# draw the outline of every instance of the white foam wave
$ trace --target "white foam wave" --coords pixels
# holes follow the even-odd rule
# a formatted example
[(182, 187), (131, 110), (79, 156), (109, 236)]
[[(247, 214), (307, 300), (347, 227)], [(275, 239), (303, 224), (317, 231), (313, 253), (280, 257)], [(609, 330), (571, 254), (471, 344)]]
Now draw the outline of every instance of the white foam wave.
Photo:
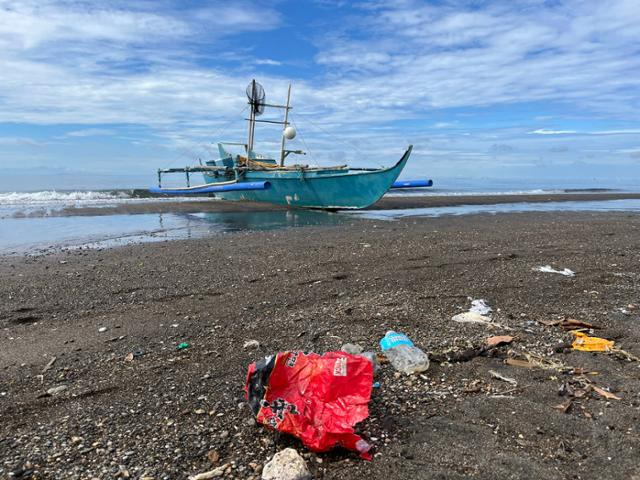
[(89, 204), (118, 201), (131, 199), (131, 197), (127, 192), (121, 191), (115, 192), (93, 191), (78, 191), (62, 192), (51, 190), (50, 191), (28, 192), (16, 192), (0, 193), (0, 205), (39, 205), (62, 204)]

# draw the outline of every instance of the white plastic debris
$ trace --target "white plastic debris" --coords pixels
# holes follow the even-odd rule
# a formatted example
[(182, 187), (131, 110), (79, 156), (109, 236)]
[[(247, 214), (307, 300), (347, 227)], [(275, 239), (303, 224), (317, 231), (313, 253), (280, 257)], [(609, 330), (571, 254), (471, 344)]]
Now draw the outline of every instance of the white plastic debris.
[(262, 480), (311, 480), (311, 475), (307, 467), (305, 460), (299, 455), (297, 451), (292, 448), (287, 448), (275, 454), (272, 460), (265, 464), (262, 474)]
[(481, 315), (490, 315), (493, 309), (488, 305), (484, 299), (476, 299), (471, 302), (472, 306), (468, 311), (477, 313)]
[(469, 311), (452, 316), (452, 320), (461, 323), (472, 323), (485, 324), (489, 325), (492, 324), (490, 316), (491, 315), (492, 309), (484, 299), (472, 299), (472, 297), (467, 298), (472, 301)]
[(98, 330), (99, 333), (103, 333), (107, 331), (107, 327), (100, 327)]
[(509, 383), (515, 387), (518, 385), (517, 381), (511, 377), (507, 377), (493, 370), (489, 370), (489, 373), (492, 377), (508, 383)]
[(470, 323), (487, 324), (491, 324), (491, 318), (487, 316), (471, 311), (458, 314), (452, 317), (452, 320), (459, 323)]
[(468, 297), (471, 302), (471, 306), (469, 311), (457, 314), (452, 317), (452, 320), (459, 323), (471, 323), (484, 325), (490, 327), (496, 327), (508, 330), (512, 330), (510, 327), (494, 322), (491, 318), (492, 308), (488, 305), (486, 300), (482, 299), (478, 299), (474, 300), (470, 297)]
[(549, 265), (544, 265), (546, 266), (540, 266), (532, 270), (547, 273), (555, 273), (566, 276), (570, 277), (574, 277), (575, 276), (575, 272), (567, 268), (564, 268), (564, 270), (557, 270), (553, 268)]

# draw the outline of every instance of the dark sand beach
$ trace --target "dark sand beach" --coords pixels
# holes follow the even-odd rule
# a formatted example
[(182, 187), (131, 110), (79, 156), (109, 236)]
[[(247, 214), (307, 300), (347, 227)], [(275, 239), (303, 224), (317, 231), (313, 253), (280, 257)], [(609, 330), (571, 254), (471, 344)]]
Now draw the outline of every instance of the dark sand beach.
[[(229, 463), (225, 478), (260, 478), (260, 467), (277, 451), (289, 445), (305, 456), (315, 479), (640, 478), (640, 364), (615, 355), (574, 351), (565, 347), (574, 337), (560, 327), (540, 323), (573, 318), (603, 327), (593, 332), (640, 356), (640, 270), (640, 215), (620, 213), (529, 213), (436, 218), (409, 218), (391, 222), (355, 219), (350, 225), (232, 233), (200, 239), (128, 246), (109, 250), (80, 250), (32, 257), (0, 256), (0, 477), (53, 479), (130, 478), (180, 479)], [(241, 391), (249, 363), (281, 350), (331, 351), (350, 341), (379, 352), (378, 341), (390, 329), (403, 331), (432, 356), (432, 365), (424, 375), (397, 375), (389, 364), (383, 365), (370, 404), (370, 416), (356, 430), (374, 443), (374, 459), (369, 463), (346, 451), (312, 454), (294, 438), (277, 435), (254, 423)], [(493, 307), (492, 326), (452, 322), (451, 317), (470, 308), (468, 297), (485, 299)], [(512, 335), (515, 342), (480, 355), (456, 358), (493, 335)], [(575, 278), (532, 270), (546, 264), (575, 271)], [(507, 359), (527, 359), (540, 359), (532, 368), (507, 364)], [(379, 208), (399, 208), (397, 199), (385, 199)], [(206, 458), (211, 449), (220, 454), (215, 466)], [(257, 349), (242, 348), (247, 339), (261, 342)], [(47, 389), (63, 385), (68, 388), (49, 397)], [(515, 381), (517, 385), (498, 379), (491, 371)], [(592, 386), (620, 399), (600, 395)], [(176, 350), (183, 341), (190, 347)]]

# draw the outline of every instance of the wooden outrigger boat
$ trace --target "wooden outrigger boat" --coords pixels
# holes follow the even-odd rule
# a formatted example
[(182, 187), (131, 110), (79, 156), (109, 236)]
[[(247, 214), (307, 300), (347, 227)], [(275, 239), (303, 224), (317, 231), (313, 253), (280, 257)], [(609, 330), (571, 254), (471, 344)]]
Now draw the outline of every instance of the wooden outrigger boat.
[[(220, 158), (208, 161), (203, 165), (180, 168), (158, 169), (158, 187), (149, 188), (151, 193), (174, 195), (204, 194), (211, 193), (225, 200), (239, 200), (263, 202), (318, 209), (361, 209), (375, 203), (391, 188), (406, 188), (431, 186), (431, 181), (395, 182), (408, 161), (412, 148), (411, 144), (394, 166), (386, 168), (354, 168), (343, 165), (332, 167), (312, 167), (305, 165), (285, 165), (285, 159), (291, 154), (305, 154), (301, 150), (286, 150), (286, 141), (295, 138), (296, 132), (289, 121), (291, 86), (289, 88), (286, 105), (274, 105), (265, 103), (264, 89), (254, 79), (246, 89), (250, 107), (248, 142), (244, 143), (219, 142), (218, 147)], [(255, 126), (257, 122), (282, 124), (283, 129), (279, 159), (264, 157), (253, 150)], [(162, 175), (168, 173), (185, 173), (188, 186), (181, 188), (162, 188)], [(284, 109), (283, 121), (262, 120), (255, 118), (264, 112), (265, 107)], [(190, 186), (191, 173), (203, 173), (205, 184)], [(242, 146), (247, 155), (233, 155), (226, 148), (231, 145)]]

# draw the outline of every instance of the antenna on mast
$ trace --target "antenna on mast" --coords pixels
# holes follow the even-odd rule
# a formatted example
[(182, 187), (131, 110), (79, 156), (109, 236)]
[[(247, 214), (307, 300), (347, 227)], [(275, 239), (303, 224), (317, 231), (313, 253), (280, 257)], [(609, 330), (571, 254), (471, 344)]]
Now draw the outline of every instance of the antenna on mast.
[(247, 158), (249, 158), (250, 153), (253, 149), (255, 126), (256, 117), (262, 114), (265, 108), (265, 92), (263, 87), (253, 79), (246, 89), (246, 94), (248, 98), (248, 102), (251, 107), (249, 122), (249, 127), (247, 147)]
[[(254, 144), (255, 124), (258, 122), (283, 125), (283, 133), (282, 133), (279, 164), (283, 167), (286, 156), (291, 153), (304, 154), (304, 152), (297, 150), (285, 150), (285, 144), (286, 140), (292, 140), (296, 135), (296, 130), (289, 125), (288, 115), (291, 108), (290, 104), (291, 92), (291, 85), (289, 85), (286, 105), (269, 104), (265, 102), (265, 93), (263, 87), (253, 79), (245, 91), (251, 108), (250, 115), (248, 119), (249, 123), (248, 140), (246, 145), (247, 151), (247, 159), (251, 159)], [(255, 118), (262, 114), (266, 107), (285, 109), (284, 121), (270, 120), (259, 120)]]

